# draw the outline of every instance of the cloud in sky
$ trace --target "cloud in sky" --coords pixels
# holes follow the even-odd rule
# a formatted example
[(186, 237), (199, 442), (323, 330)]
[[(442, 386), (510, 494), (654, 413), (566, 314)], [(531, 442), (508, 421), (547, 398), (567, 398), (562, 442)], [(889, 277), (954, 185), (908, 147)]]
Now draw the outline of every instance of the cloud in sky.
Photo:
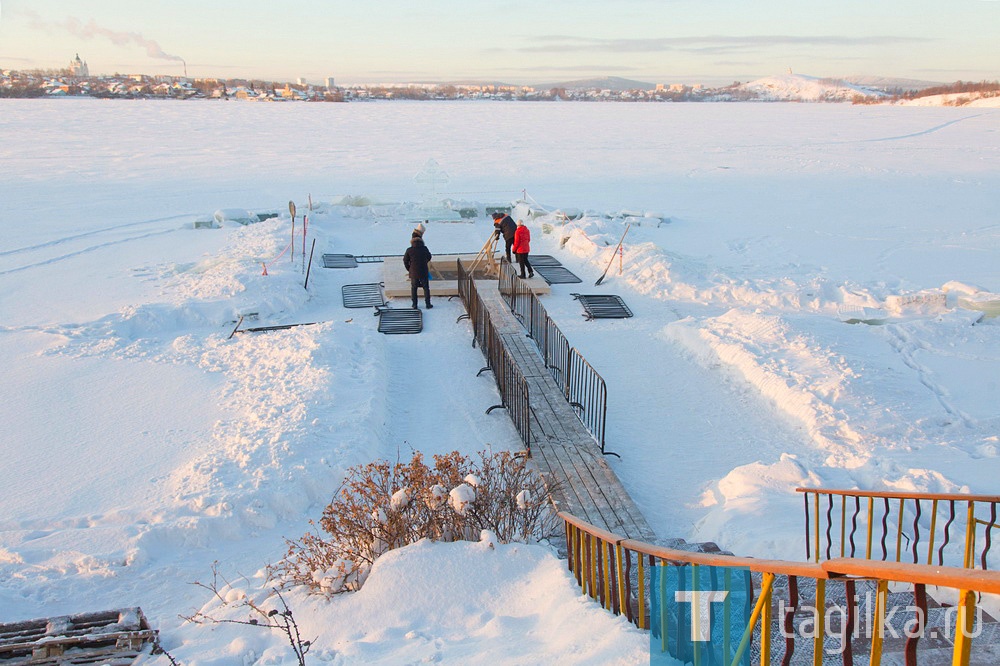
[(184, 58), (165, 52), (155, 40), (149, 39), (136, 32), (125, 32), (112, 30), (99, 25), (92, 19), (85, 23), (75, 17), (70, 17), (63, 21), (49, 21), (44, 19), (33, 10), (23, 10), (22, 14), (28, 18), (28, 28), (48, 32), (61, 29), (66, 31), (75, 36), (86, 40), (99, 39), (106, 39), (118, 46), (137, 46), (145, 49), (146, 53), (150, 58), (184, 62)]
[(773, 46), (841, 46), (846, 47), (869, 46), (892, 46), (932, 41), (927, 39), (886, 35), (881, 36), (852, 37), (836, 35), (803, 36), (777, 35), (723, 36), (716, 35), (676, 38), (618, 39), (589, 38), (561, 35), (535, 37), (533, 41), (547, 42), (514, 49), (526, 53), (564, 53), (586, 51), (625, 53), (683, 52), (701, 54), (737, 53)]

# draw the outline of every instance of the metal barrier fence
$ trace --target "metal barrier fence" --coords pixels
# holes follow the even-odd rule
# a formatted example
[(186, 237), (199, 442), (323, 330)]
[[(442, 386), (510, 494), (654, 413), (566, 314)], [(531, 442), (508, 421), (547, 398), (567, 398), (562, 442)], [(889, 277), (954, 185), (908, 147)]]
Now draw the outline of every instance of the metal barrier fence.
[(567, 360), (568, 371), (566, 375), (566, 395), (571, 405), (577, 409), (577, 415), (599, 443), (603, 454), (620, 456), (616, 453), (605, 450), (605, 428), (607, 412), (607, 389), (603, 379), (576, 349), (571, 348)]
[(458, 319), (469, 318), (473, 328), (473, 347), (478, 342), (488, 365), (479, 371), (492, 371), (501, 399), (501, 404), (492, 406), (486, 410), (486, 414), (498, 408), (505, 408), (519, 434), (526, 449), (530, 454), (531, 428), (531, 417), (528, 384), (516, 363), (506, 348), (502, 339), (492, 322), (489, 313), (478, 292), (471, 275), (459, 259), (458, 264), (458, 285), (459, 295), (467, 314)]
[[(722, 628), (723, 639), (699, 646), (693, 663), (749, 665), (752, 659), (763, 666), (773, 663), (809, 663), (815, 666), (835, 662), (853, 666), (856, 655), (860, 663), (880, 666), (884, 652), (895, 649), (908, 666), (916, 666), (922, 637), (928, 636), (925, 653), (929, 658), (950, 652), (949, 664), (969, 666), (973, 639), (982, 634), (986, 619), (977, 603), (977, 593), (1000, 594), (1000, 573), (955, 568), (838, 558), (819, 563), (800, 563), (683, 551), (623, 538), (561, 511), (565, 527), (568, 565), (582, 591), (615, 615), (622, 615), (639, 628), (651, 631), (651, 650), (669, 654), (690, 664), (693, 628), (680, 625), (677, 595), (671, 596), (665, 583), (673, 567), (690, 566), (697, 582), (699, 567), (709, 568), (714, 586), (688, 588), (689, 622), (696, 628), (696, 601), (690, 594), (728, 592), (740, 587), (746, 594), (741, 623)], [(936, 594), (949, 599), (949, 605), (928, 604), (927, 587), (936, 588)], [(989, 662), (992, 645), (985, 640), (976, 656)]]
[(500, 293), (512, 311), (528, 332), (528, 336), (533, 340), (550, 374), (561, 388), (569, 404), (577, 409), (577, 416), (599, 444), (602, 454), (619, 456), (605, 449), (605, 434), (607, 411), (607, 390), (605, 381), (577, 350), (571, 347), (563, 333), (549, 316), (546, 310), (527, 283), (519, 278), (511, 263), (502, 258), (498, 286)]
[(916, 493), (872, 492), (849, 490), (796, 488), (804, 497), (806, 558), (817, 562), (834, 557), (854, 557), (887, 561), (933, 564), (988, 569), (987, 557), (992, 545), (992, 530), (997, 524), (997, 508), (1000, 496)]

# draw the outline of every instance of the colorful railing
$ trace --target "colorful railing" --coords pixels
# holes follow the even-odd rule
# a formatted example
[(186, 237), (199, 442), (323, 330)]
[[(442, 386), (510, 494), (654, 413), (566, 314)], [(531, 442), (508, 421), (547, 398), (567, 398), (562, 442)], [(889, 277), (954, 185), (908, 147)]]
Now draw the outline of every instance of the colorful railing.
[(986, 570), (993, 539), (992, 529), (997, 526), (997, 508), (1000, 496), (953, 494), (875, 492), (851, 490), (796, 488), (804, 497), (806, 558), (817, 562), (838, 557), (861, 558), (874, 560), (958, 566)]
[[(693, 663), (750, 664), (752, 660), (762, 665), (800, 663), (854, 665), (856, 644), (867, 648), (868, 655), (857, 655), (859, 662), (879, 666), (887, 649), (886, 637), (896, 636), (896, 625), (905, 620), (906, 639), (901, 652), (907, 666), (916, 666), (920, 642), (926, 633), (935, 637), (925, 651), (939, 656), (943, 648), (950, 651), (949, 660), (955, 666), (968, 666), (973, 655), (973, 640), (983, 628), (976, 593), (1000, 594), (1000, 573), (958, 568), (837, 558), (818, 563), (799, 563), (683, 551), (623, 538), (565, 513), (559, 513), (565, 524), (568, 565), (582, 591), (612, 612), (651, 632), (651, 650), (668, 653), (685, 663), (690, 655), (676, 654), (686, 642), (683, 634), (670, 631), (671, 610), (664, 582), (669, 567), (711, 568), (720, 571), (717, 589), (727, 591), (749, 581), (745, 626), (723, 627), (724, 640), (705, 651), (694, 653)], [(937, 607), (939, 627), (928, 627), (928, 587), (936, 588), (936, 596), (951, 596), (954, 602), (949, 608)], [(890, 608), (890, 582), (896, 597), (901, 583), (912, 601), (905, 606), (906, 618), (896, 617), (897, 606)], [(867, 613), (860, 614), (861, 585), (869, 587), (874, 598)], [(808, 609), (813, 609), (809, 631), (796, 631), (795, 621)], [(838, 617), (831, 616), (831, 608), (842, 608), (829, 600), (844, 600), (843, 613)], [(990, 644), (982, 644), (987, 662)], [(858, 636), (866, 623), (865, 637)]]

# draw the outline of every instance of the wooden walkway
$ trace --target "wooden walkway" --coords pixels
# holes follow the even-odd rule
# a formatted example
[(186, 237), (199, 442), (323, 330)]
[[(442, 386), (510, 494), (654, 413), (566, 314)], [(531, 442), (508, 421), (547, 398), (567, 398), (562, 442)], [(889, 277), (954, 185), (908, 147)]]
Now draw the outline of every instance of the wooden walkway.
[(545, 478), (555, 483), (553, 498), (559, 510), (564, 510), (594, 525), (628, 538), (653, 542), (656, 537), (638, 508), (600, 452), (600, 447), (582, 423), (545, 366), (538, 349), (497, 291), (494, 283), (477, 282), (480, 295), (501, 337), (528, 383), (531, 414), (531, 460)]

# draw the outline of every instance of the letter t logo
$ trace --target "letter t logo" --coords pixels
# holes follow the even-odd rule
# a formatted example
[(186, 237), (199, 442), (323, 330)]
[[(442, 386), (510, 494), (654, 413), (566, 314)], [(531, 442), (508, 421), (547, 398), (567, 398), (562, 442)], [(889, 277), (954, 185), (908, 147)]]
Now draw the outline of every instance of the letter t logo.
[(709, 642), (711, 637), (711, 616), (709, 604), (724, 601), (728, 595), (728, 591), (675, 591), (675, 601), (692, 604), (691, 633), (690, 639), (694, 642)]

